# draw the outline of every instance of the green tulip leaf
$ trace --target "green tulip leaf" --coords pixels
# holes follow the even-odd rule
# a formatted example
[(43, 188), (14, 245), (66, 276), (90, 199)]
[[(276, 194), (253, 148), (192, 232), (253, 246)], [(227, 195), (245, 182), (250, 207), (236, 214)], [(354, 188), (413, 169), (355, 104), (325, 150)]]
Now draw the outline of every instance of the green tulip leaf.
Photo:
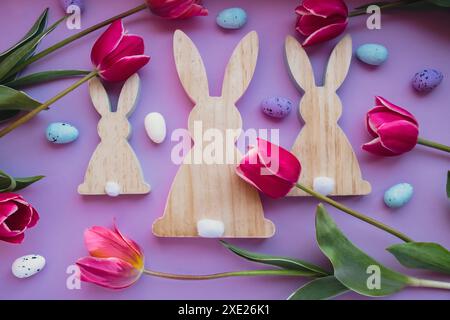
[(20, 110), (0, 110), (0, 123), (4, 122), (14, 117), (20, 113)]
[(40, 42), (41, 42), (43, 38), (53, 31), (61, 22), (65, 20), (65, 17), (56, 22), (51, 26), (45, 30), (39, 33), (26, 42), (22, 45), (18, 47), (8, 54), (0, 63), (0, 83), (3, 83), (22, 70), (25, 67), (20, 67), (20, 63), (21, 63), (32, 55)]
[(48, 8), (44, 10), (44, 11), (39, 17), (36, 21), (32, 27), (22, 39), (14, 45), (5, 51), (1, 53), (0, 54), (0, 62), (2, 61), (13, 52), (17, 49), (22, 46), (30, 40), (31, 40), (39, 34), (45, 30), (47, 24), (48, 18), (48, 14), (49, 10)]
[(425, 269), (450, 274), (450, 252), (439, 244), (433, 243), (426, 243), (413, 242), (409, 243), (405, 243), (393, 245), (386, 249), (393, 254), (402, 265), (409, 268)]
[(23, 189), (36, 182), (45, 177), (40, 175), (38, 176), (16, 178), (9, 175), (3, 171), (0, 171), (0, 192), (4, 192), (17, 191)]
[(53, 70), (51, 71), (47, 71), (30, 74), (6, 83), (4, 85), (11, 88), (17, 89), (38, 84), (55, 80), (76, 76), (81, 76), (86, 75), (90, 73), (90, 71), (78, 70)]
[(239, 248), (228, 243), (224, 241), (220, 241), (225, 247), (235, 254), (247, 260), (258, 263), (275, 266), (283, 269), (292, 270), (303, 271), (311, 275), (322, 276), (326, 276), (331, 274), (318, 266), (301, 260), (284, 257), (272, 256), (263, 254), (255, 253)]
[(410, 278), (402, 274), (387, 268), (369, 256), (347, 239), (326, 211), (321, 203), (316, 210), (316, 233), (318, 245), (322, 251), (330, 260), (334, 268), (334, 276), (346, 287), (358, 293), (363, 295), (376, 297), (389, 295), (401, 290), (411, 282)]
[(291, 294), (288, 298), (288, 300), (321, 300), (330, 299), (344, 293), (350, 290), (345, 286), (333, 276), (328, 276), (312, 280)]
[(6, 172), (0, 170), (0, 192), (9, 192), (13, 191), (16, 187), (16, 182), (14, 178), (6, 173)]
[(22, 91), (15, 90), (6, 86), (0, 85), (0, 110), (22, 110), (29, 111), (41, 105), (42, 103), (32, 98), (28, 95)]
[(450, 169), (447, 174), (447, 178), (446, 189), (447, 197), (450, 198)]
[(427, 0), (430, 2), (438, 6), (446, 7), (450, 7), (450, 0)]

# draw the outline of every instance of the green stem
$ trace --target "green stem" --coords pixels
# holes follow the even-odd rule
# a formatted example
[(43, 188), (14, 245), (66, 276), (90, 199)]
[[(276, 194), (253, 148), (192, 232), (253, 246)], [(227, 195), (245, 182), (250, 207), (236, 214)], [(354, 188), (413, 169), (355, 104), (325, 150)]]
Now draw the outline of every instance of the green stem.
[(365, 215), (347, 207), (336, 201), (317, 192), (297, 182), (296, 187), (302, 190), (320, 200), (325, 202), (342, 211), (350, 215), (370, 224), (389, 233), (406, 242), (413, 242), (413, 240), (404, 234), (376, 220), (366, 216)]
[(144, 270), (143, 273), (147, 275), (163, 278), (179, 280), (207, 280), (223, 278), (241, 276), (298, 276), (305, 276), (304, 272), (292, 270), (250, 270), (230, 272), (219, 273), (204, 275), (196, 275), (176, 274), (166, 273), (149, 270)]
[(415, 287), (419, 287), (434, 288), (450, 290), (450, 283), (446, 282), (431, 280), (422, 279), (414, 278), (410, 278), (410, 285)]
[[(378, 5), (381, 9), (385, 9), (394, 8), (419, 2), (423, 2), (425, 0), (400, 0), (392, 2), (388, 2), (385, 4), (378, 4)], [(366, 4), (368, 5), (363, 8), (361, 8), (350, 12), (348, 16), (351, 17), (362, 15), (364, 15), (368, 12), (366, 12), (367, 8), (370, 4)]]
[(450, 146), (445, 145), (432, 141), (425, 139), (419, 137), (417, 143), (425, 146), (433, 148), (450, 153)]
[(30, 120), (35, 116), (41, 111), (48, 108), (52, 104), (68, 94), (69, 93), (80, 86), (84, 83), (98, 75), (98, 71), (93, 71), (72, 85), (55, 96), (47, 101), (43, 104), (26, 114), (10, 124), (6, 127), (0, 130), (0, 138), (12, 131), (16, 128)]
[(81, 38), (101, 28), (110, 24), (115, 21), (129, 16), (148, 8), (146, 4), (142, 4), (132, 9), (117, 15), (104, 21), (99, 23), (84, 30), (78, 33), (59, 42), (48, 48), (33, 56), (29, 59), (19, 64), (12, 70), (11, 70), (10, 74), (15, 74), (25, 68), (29, 65), (43, 58), (53, 52), (76, 40)]

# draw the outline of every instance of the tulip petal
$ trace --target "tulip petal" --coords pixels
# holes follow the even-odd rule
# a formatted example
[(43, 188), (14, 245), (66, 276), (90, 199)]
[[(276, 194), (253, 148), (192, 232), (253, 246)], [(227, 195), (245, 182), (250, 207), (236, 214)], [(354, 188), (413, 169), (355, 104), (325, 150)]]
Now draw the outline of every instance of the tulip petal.
[(37, 223), (39, 221), (40, 217), (37, 211), (33, 208), (32, 209), (32, 214), (30, 222), (28, 225), (28, 228), (30, 228), (34, 227)]
[(107, 69), (100, 71), (100, 76), (104, 79), (108, 81), (115, 82), (123, 81), (127, 79), (148, 63), (151, 57), (144, 55), (139, 55), (137, 56), (125, 57), (116, 62), (116, 63)]
[(411, 113), (404, 109), (388, 101), (382, 97), (380, 96), (376, 96), (375, 98), (375, 102), (378, 106), (381, 105), (391, 110), (392, 111), (397, 113), (405, 117), (409, 120), (414, 123), (418, 126), (418, 122), (415, 117)]
[(147, 0), (149, 8), (154, 14), (164, 18), (171, 19), (180, 19), (187, 18), (195, 16), (204, 16), (208, 15), (208, 10), (201, 5), (201, 1), (195, 0), (174, 0), (170, 1), (164, 0)]
[(91, 52), (91, 60), (94, 66), (98, 67), (104, 58), (116, 48), (124, 35), (124, 28), (121, 20), (115, 20), (108, 28), (97, 40), (94, 45)]
[(122, 39), (115, 49), (106, 56), (101, 62), (99, 68), (101, 70), (107, 69), (122, 58), (129, 56), (144, 55), (144, 42), (142, 37), (135, 35), (124, 35)]
[(23, 198), (19, 195), (14, 193), (5, 192), (7, 193), (0, 193), (0, 202), (4, 202), (16, 199), (21, 199)]
[(3, 225), (6, 225), (10, 231), (15, 232), (17, 231), (22, 232), (27, 228), (31, 221), (33, 213), (33, 209), (30, 205), (25, 205), (16, 202), (17, 206), (17, 210), (5, 220), (4, 219)]
[[(366, 120), (366, 125), (367, 129), (371, 135), (375, 137), (379, 135), (377, 133), (379, 127), (383, 124), (397, 121), (402, 120), (410, 121), (410, 118), (403, 115), (403, 114), (395, 112), (396, 111), (391, 112), (391, 110), (387, 110), (385, 106), (376, 106), (367, 113)], [(416, 123), (418, 122), (413, 122)]]
[(305, 36), (309, 36), (316, 31), (325, 27), (329, 25), (337, 24), (346, 22), (346, 17), (334, 16), (328, 18), (324, 18), (319, 16), (309, 15), (304, 15), (300, 17), (297, 21), (296, 30)]
[(86, 257), (78, 260), (76, 264), (80, 269), (80, 280), (113, 289), (120, 289), (128, 287), (135, 283), (140, 277), (142, 273), (142, 270), (138, 270), (129, 263), (117, 258), (105, 258)]
[(382, 145), (391, 151), (396, 154), (401, 154), (407, 152), (411, 150), (416, 146), (418, 139), (418, 135), (419, 131), (417, 126), (405, 120), (400, 120), (394, 122), (386, 123), (382, 125), (378, 128), (378, 132)]
[[(125, 241), (123, 236), (115, 230), (111, 230), (103, 227), (94, 226), (86, 230), (84, 236), (87, 249), (91, 256), (99, 258), (108, 258), (115, 257), (127, 262), (139, 268), (143, 265), (143, 256), (139, 247), (135, 243), (132, 248), (129, 243), (130, 242)], [(138, 250), (135, 250), (137, 246)]]
[(348, 12), (348, 8), (343, 0), (328, 0), (324, 1), (310, 0), (304, 0), (302, 4), (305, 9), (309, 11), (313, 14), (317, 16), (328, 17), (334, 15), (339, 15), (347, 18)]
[(386, 148), (382, 145), (380, 138), (377, 138), (367, 143), (362, 146), (362, 149), (373, 154), (381, 156), (396, 156), (397, 154)]
[(2, 224), (7, 218), (18, 210), (18, 208), (17, 204), (11, 201), (12, 202), (1, 203), (0, 201), (0, 224)]
[(257, 147), (252, 147), (244, 157), (236, 169), (236, 173), (245, 181), (252, 185), (259, 190), (270, 197), (275, 198), (284, 197), (293, 187), (299, 177), (301, 168), (300, 163), (297, 158), (288, 151), (278, 146), (264, 140), (258, 138)]
[(23, 242), (25, 235), (23, 232), (13, 236), (7, 237), (0, 235), (0, 240), (3, 241), (10, 243), (16, 244), (20, 244)]
[(302, 5), (300, 5), (295, 9), (295, 13), (301, 16), (306, 15), (311, 15), (313, 14), (309, 11), (301, 4)]
[[(343, 22), (329, 25), (316, 31), (307, 37), (302, 44), (303, 48), (308, 46), (326, 41), (336, 37), (342, 33), (345, 29), (346, 28), (348, 23), (348, 19), (347, 19)], [(299, 33), (300, 32), (297, 27), (296, 29)]]

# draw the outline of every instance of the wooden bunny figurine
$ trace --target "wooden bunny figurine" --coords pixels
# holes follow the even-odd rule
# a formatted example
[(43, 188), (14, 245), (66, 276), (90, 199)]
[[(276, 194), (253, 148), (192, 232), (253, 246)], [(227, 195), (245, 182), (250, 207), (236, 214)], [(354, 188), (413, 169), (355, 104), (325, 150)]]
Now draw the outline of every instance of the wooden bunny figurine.
[[(328, 187), (327, 195), (364, 195), (370, 193), (371, 187), (367, 181), (363, 180), (358, 161), (349, 141), (337, 122), (342, 112), (342, 104), (336, 92), (343, 82), (349, 69), (352, 55), (352, 43), (351, 38), (348, 34), (338, 43), (331, 54), (328, 63), (323, 86), (316, 86), (314, 74), (309, 58), (300, 44), (292, 37), (288, 35), (285, 45), (287, 60), (293, 78), (304, 91), (300, 104), (300, 113), (305, 123), (293, 146), (292, 151), (302, 163), (302, 170), (299, 182), (308, 187), (316, 189), (320, 181), (327, 181)], [(295, 188), (289, 195), (294, 196), (304, 196), (309, 194)]]
[(100, 195), (107, 194), (111, 196), (116, 196), (120, 194), (144, 194), (150, 192), (150, 187), (144, 180), (139, 160), (128, 142), (128, 138), (131, 132), (131, 127), (127, 119), (133, 111), (135, 105), (139, 94), (140, 80), (138, 75), (134, 73), (125, 83), (120, 95), (116, 112), (111, 111), (110, 102), (107, 93), (100, 80), (97, 78), (90, 80), (89, 85), (90, 95), (93, 103), (101, 118), (98, 124), (98, 131), (101, 141), (97, 147), (91, 158), (86, 172), (84, 181), (78, 188), (79, 194), (86, 195)]
[(237, 237), (241, 238), (254, 237), (263, 238), (273, 236), (275, 228), (272, 222), (264, 218), (263, 210), (259, 195), (256, 190), (237, 176), (235, 169), (237, 163), (242, 157), (234, 144), (239, 135), (242, 127), (241, 116), (235, 104), (246, 90), (252, 78), (256, 66), (258, 51), (258, 38), (256, 32), (251, 32), (242, 39), (232, 54), (225, 72), (221, 97), (210, 97), (206, 71), (201, 57), (196, 47), (189, 37), (181, 31), (177, 30), (174, 35), (174, 54), (177, 71), (183, 87), (195, 105), (189, 116), (188, 123), (190, 136), (195, 138), (194, 127), (200, 123), (205, 134), (209, 128), (218, 131), (225, 137), (228, 129), (236, 131), (231, 146), (222, 146), (224, 153), (232, 154), (236, 160), (234, 163), (223, 162), (219, 163), (189, 162), (193, 154), (203, 154), (203, 141), (194, 140), (194, 146), (188, 153), (178, 171), (169, 193), (163, 217), (156, 220), (153, 226), (153, 233), (159, 237)]

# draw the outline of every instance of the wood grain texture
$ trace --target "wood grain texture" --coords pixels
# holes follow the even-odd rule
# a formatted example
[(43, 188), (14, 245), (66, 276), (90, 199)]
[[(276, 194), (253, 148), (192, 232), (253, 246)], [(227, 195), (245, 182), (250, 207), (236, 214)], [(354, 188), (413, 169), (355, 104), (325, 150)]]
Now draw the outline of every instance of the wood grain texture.
[(98, 126), (98, 131), (101, 141), (94, 152), (90, 160), (85, 176), (84, 181), (78, 188), (79, 194), (86, 195), (106, 195), (105, 188), (107, 182), (112, 182), (117, 183), (120, 187), (120, 194), (145, 194), (150, 192), (150, 186), (145, 182), (138, 158), (129, 144), (128, 139), (131, 132), (131, 126), (126, 118), (132, 113), (138, 97), (140, 84), (139, 76), (135, 74), (126, 81), (120, 95), (116, 112), (111, 111), (110, 103), (107, 93), (100, 80), (97, 78), (90, 80), (89, 85), (90, 95), (93, 103), (96, 109), (101, 116)]
[[(194, 145), (185, 158), (174, 180), (169, 193), (163, 217), (153, 223), (153, 234), (163, 237), (198, 237), (197, 222), (202, 219), (210, 219), (223, 221), (225, 228), (223, 237), (251, 238), (263, 238), (270, 237), (276, 232), (272, 222), (264, 218), (263, 208), (257, 190), (239, 178), (235, 172), (235, 167), (242, 156), (234, 145), (241, 131), (242, 123), (240, 114), (235, 104), (246, 90), (254, 73), (258, 52), (258, 40), (256, 32), (251, 32), (244, 37), (234, 51), (227, 66), (220, 97), (210, 97), (207, 77), (202, 59), (195, 45), (187, 35), (177, 30), (174, 35), (174, 52), (175, 62), (181, 83), (195, 105), (189, 116), (188, 126)], [(204, 134), (198, 138), (193, 130), (196, 125), (202, 127), (202, 134), (211, 129), (218, 131), (225, 137), (227, 132), (233, 132), (231, 145), (222, 144), (223, 160), (230, 159), (233, 161), (214, 162), (210, 163), (205, 159), (196, 162), (194, 155), (203, 155), (209, 142)]]
[[(305, 124), (292, 147), (292, 153), (296, 155), (301, 162), (302, 170), (299, 182), (308, 187), (312, 188), (315, 177), (328, 177), (334, 179), (335, 183), (334, 191), (329, 195), (364, 195), (370, 193), (371, 187), (367, 181), (363, 180), (358, 161), (352, 147), (345, 134), (339, 126), (338, 121), (342, 112), (342, 105), (336, 91), (344, 81), (349, 69), (352, 55), (352, 46), (351, 39), (348, 34), (335, 47), (329, 59), (323, 86), (317, 86), (314, 77), (314, 73), (309, 59), (305, 51), (299, 43), (291, 36), (287, 37), (285, 47), (287, 60), (292, 77), (304, 92), (299, 108), (301, 117), (305, 120)], [(288, 196), (308, 196), (309, 194), (294, 188)]]

